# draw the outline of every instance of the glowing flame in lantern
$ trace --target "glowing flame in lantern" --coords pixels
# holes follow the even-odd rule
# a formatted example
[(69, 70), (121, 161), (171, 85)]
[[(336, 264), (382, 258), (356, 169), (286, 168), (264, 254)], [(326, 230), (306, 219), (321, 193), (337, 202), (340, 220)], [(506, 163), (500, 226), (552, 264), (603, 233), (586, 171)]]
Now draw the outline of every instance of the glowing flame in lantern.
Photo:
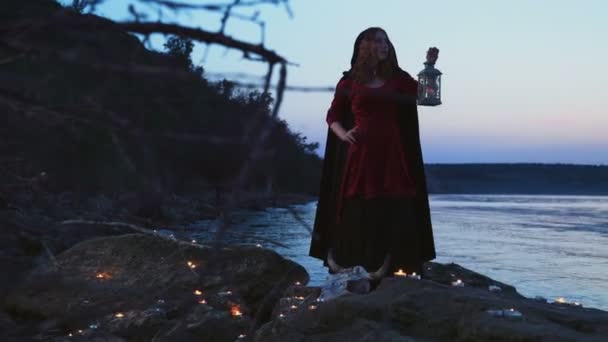
[(119, 312), (115, 314), (115, 317), (118, 318), (123, 318), (124, 316), (124, 314), (120, 312)]
[(207, 303), (205, 299), (202, 299), (197, 302), (200, 304), (206, 304)]
[(191, 261), (188, 261), (187, 264), (189, 268), (193, 269), (197, 267), (197, 265)]
[(315, 310), (317, 307), (318, 306), (312, 305), (311, 304), (308, 308), (310, 309), (308, 310)]
[(202, 292), (201, 291), (197, 289), (197, 291), (196, 289), (193, 293), (198, 296), (202, 295)]

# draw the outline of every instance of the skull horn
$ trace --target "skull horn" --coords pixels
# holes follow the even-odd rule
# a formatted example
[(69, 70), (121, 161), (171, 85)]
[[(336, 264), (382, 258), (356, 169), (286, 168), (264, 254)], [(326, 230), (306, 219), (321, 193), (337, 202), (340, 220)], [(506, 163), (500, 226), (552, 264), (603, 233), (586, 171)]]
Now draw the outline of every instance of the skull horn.
[(378, 280), (382, 278), (387, 272), (389, 268), (390, 264), (390, 255), (387, 254), (382, 265), (377, 271), (369, 273), (369, 278), (373, 280)]
[(334, 273), (340, 272), (343, 268), (336, 263), (333, 257), (332, 249), (328, 251), (327, 262), (328, 266), (330, 270)]

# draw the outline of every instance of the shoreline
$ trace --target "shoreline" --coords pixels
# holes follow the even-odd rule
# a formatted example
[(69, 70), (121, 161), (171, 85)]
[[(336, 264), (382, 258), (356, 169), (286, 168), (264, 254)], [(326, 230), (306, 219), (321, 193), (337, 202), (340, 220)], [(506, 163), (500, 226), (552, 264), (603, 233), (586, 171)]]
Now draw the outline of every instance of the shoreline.
[[(497, 337), (488, 327), (499, 326), (502, 333), (513, 338), (556, 337), (554, 329), (577, 338), (584, 336), (594, 337), (606, 333), (603, 323), (608, 321), (608, 311), (591, 307), (524, 297), (512, 286), (453, 263), (428, 262), (425, 266), (426, 280), (386, 278), (375, 291), (364, 295), (348, 295), (325, 302), (316, 302), (321, 288), (307, 285), (311, 274), (298, 262), (291, 261), (274, 250), (257, 246), (227, 246), (221, 248), (222, 258), (210, 253), (209, 241), (192, 243), (181, 236), (179, 230), (171, 237), (147, 228), (145, 234), (133, 234), (133, 228), (79, 223), (68, 225), (50, 219), (59, 215), (82, 218), (83, 210), (92, 205), (96, 210), (85, 215), (103, 221), (117, 220), (115, 203), (100, 197), (69, 212), (60, 212), (66, 208), (49, 199), (60, 213), (49, 211), (47, 221), (35, 221), (38, 217), (24, 217), (24, 211), (0, 210), (0, 221), (4, 227), (0, 241), (5, 259), (2, 272), (16, 275), (1, 284), (4, 311), (0, 312), (0, 328), (16, 336), (39, 334), (61, 338), (71, 331), (90, 338), (105, 336), (114, 338), (147, 337), (151, 331), (162, 331), (170, 340), (193, 341), (219, 333), (217, 340), (233, 341), (239, 334), (250, 334), (257, 341), (276, 341), (302, 339), (297, 331), (311, 331), (310, 338), (319, 337), (313, 331), (321, 331), (321, 336), (336, 335), (335, 341), (342, 341), (344, 336), (358, 336), (357, 323), (361, 313), (368, 319), (367, 327), (389, 340), (406, 334), (428, 340), (444, 340), (456, 332), (466, 340), (483, 340)], [(272, 198), (260, 198), (258, 193), (246, 193), (238, 207), (257, 210), (308, 203), (317, 199), (313, 196), (298, 194), (279, 194)], [(201, 213), (195, 209), (218, 210), (203, 196), (171, 195), (161, 207), (175, 218)], [(496, 310), (515, 308), (523, 315), (515, 320), (492, 316)], [(321, 326), (308, 319), (322, 314), (328, 324)], [(111, 305), (81, 305), (92, 298)], [(462, 288), (449, 286), (457, 278), (467, 284)], [(164, 287), (151, 286), (158, 281), (173, 289), (158, 294)], [(152, 222), (140, 217), (142, 224), (161, 229)], [(191, 293), (196, 289), (204, 295), (204, 302)], [(15, 246), (23, 246), (24, 250), (8, 256)], [(22, 257), (24, 251), (30, 251), (27, 263)], [(239, 308), (239, 319), (229, 314)], [(489, 290), (489, 286), (500, 287), (499, 293)], [(102, 203), (113, 209), (104, 212)], [(132, 297), (133, 288), (142, 294)], [(125, 287), (122, 282), (140, 284)], [(177, 330), (173, 329), (177, 321), (182, 326)], [(256, 330), (247, 330), (255, 321)], [(109, 279), (100, 280), (104, 275), (107, 270)], [(437, 326), (427, 330), (429, 322)], [(117, 311), (125, 316), (116, 319)], [(243, 275), (233, 278), (235, 271)], [(34, 313), (40, 316), (20, 316)], [(382, 317), (394, 317), (386, 322)], [(190, 267), (193, 261), (196, 269)]]

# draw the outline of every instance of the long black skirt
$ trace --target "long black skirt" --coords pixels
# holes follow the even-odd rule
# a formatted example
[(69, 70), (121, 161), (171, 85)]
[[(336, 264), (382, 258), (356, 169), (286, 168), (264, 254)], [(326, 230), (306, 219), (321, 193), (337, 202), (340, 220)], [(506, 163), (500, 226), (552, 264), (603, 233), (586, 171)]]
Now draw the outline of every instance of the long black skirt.
[(388, 275), (400, 269), (407, 273), (416, 272), (421, 275), (423, 259), (421, 255), (420, 244), (421, 239), (415, 223), (414, 198), (376, 198), (370, 199), (354, 198), (352, 199), (344, 199), (342, 217), (342, 221), (335, 226), (332, 246), (334, 259), (340, 266), (349, 267), (360, 265), (370, 272), (375, 271), (380, 268), (387, 254), (391, 256), (391, 261)]

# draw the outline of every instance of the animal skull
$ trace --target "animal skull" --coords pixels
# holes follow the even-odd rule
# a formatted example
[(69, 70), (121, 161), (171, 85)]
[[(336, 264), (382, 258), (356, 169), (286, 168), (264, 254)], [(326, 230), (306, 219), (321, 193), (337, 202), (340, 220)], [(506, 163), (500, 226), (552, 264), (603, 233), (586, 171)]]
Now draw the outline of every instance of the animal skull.
[(334, 273), (328, 275), (325, 283), (322, 288), (318, 301), (323, 301), (343, 295), (347, 293), (356, 293), (361, 294), (370, 292), (371, 288), (371, 281), (380, 279), (387, 273), (390, 262), (390, 256), (387, 255), (382, 266), (377, 271), (369, 273), (363, 266), (357, 266), (346, 268), (339, 266), (335, 261), (331, 250), (328, 252), (327, 263), (330, 269)]

